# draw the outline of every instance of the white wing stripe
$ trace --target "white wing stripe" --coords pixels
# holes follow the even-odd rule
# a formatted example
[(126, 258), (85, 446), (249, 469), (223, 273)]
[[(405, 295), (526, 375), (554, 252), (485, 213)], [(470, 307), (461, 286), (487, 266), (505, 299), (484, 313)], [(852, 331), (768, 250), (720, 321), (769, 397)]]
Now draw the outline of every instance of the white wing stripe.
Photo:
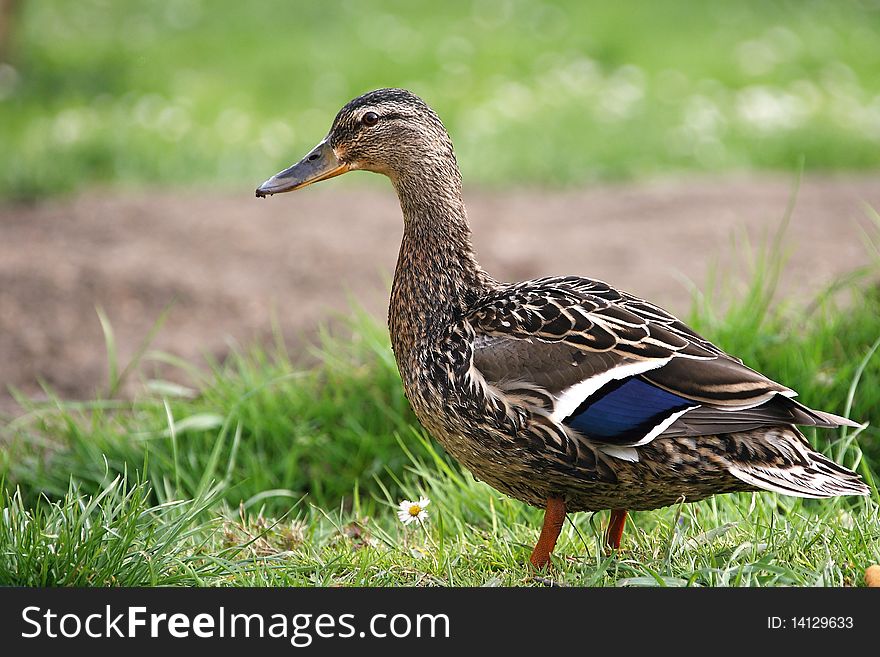
[(657, 425), (645, 436), (631, 445), (635, 446), (640, 446), (648, 443), (657, 437), (683, 415), (689, 411), (699, 408), (699, 405), (695, 405), (676, 412), (672, 414)]
[(657, 359), (628, 363), (603, 372), (597, 375), (581, 381), (560, 392), (554, 410), (549, 417), (556, 422), (561, 422), (572, 414), (585, 400), (610, 381), (622, 379), (662, 367), (672, 360), (671, 356), (664, 359)]

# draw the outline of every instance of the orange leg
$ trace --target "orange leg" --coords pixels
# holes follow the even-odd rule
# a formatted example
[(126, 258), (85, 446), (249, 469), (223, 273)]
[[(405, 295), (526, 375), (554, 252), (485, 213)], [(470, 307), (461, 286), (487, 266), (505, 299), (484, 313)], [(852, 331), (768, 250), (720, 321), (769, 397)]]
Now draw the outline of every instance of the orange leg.
[(607, 547), (612, 550), (619, 550), (628, 511), (625, 509), (612, 509), (608, 527), (605, 533), (605, 542)]
[(565, 502), (560, 498), (549, 498), (547, 501), (542, 529), (538, 540), (530, 557), (530, 561), (534, 568), (541, 570), (549, 564), (550, 555), (554, 548), (566, 516)]

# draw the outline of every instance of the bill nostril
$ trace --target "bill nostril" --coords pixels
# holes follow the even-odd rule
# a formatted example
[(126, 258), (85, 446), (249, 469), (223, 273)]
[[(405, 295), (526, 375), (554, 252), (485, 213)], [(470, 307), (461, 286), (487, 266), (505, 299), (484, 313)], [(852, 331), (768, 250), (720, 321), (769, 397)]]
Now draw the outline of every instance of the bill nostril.
[(319, 158), (319, 154), (317, 153), (312, 153), (312, 154), (308, 156), (307, 160), (309, 161), (313, 161), (318, 159)]

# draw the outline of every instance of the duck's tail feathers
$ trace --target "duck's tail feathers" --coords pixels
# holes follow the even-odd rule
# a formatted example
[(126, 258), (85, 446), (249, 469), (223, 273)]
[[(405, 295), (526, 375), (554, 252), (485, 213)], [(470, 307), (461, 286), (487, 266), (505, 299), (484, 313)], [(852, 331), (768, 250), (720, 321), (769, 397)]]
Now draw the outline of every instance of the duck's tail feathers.
[(793, 496), (817, 499), (851, 495), (870, 495), (870, 490), (858, 474), (815, 451), (793, 426), (787, 431), (781, 431), (772, 436), (775, 458), (742, 461), (734, 459), (727, 468), (732, 475), (756, 488)]
[(816, 426), (822, 428), (835, 428), (841, 426), (857, 428), (862, 425), (850, 419), (828, 412), (812, 409), (792, 399), (788, 401), (792, 404), (791, 412), (795, 419), (793, 423), (804, 426)]

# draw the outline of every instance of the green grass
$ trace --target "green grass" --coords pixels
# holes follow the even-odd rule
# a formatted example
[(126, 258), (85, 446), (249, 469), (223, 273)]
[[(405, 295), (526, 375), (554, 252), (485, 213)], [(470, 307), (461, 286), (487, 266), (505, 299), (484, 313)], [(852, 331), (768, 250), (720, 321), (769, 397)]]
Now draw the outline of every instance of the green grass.
[(349, 339), (325, 337), (317, 353), (321, 365), (311, 370), (296, 369), (282, 345), (269, 352), (258, 346), (245, 353), (234, 353), (222, 364), (213, 362), (206, 372), (163, 354), (148, 353), (146, 358), (166, 360), (192, 379), (193, 388), (162, 381), (148, 381), (141, 396), (131, 403), (108, 400), (79, 404), (58, 401), (33, 408), (30, 413), (11, 422), (7, 431), (28, 443), (25, 452), (0, 451), (0, 468), (6, 467), (12, 480), (26, 485), (25, 490), (60, 497), (67, 489), (71, 472), (81, 490), (96, 493), (127, 468), (141, 468), (170, 493), (191, 497), (213, 479), (226, 483), (224, 497), (237, 507), (239, 500), (257, 500), (274, 512), (289, 507), (292, 500), (308, 492), (310, 500), (323, 505), (334, 504), (359, 485), (368, 486), (388, 469), (401, 472), (408, 459), (394, 444), (394, 435), (406, 433), (416, 422), (404, 397), (393, 357), (387, 344), (387, 330), (365, 315), (356, 316)]
[(456, 144), (466, 180), (479, 184), (578, 184), (590, 180), (682, 171), (757, 168), (792, 170), (803, 157), (808, 170), (867, 169), (880, 164), (880, 11), (864, 2), (743, 1), (606, 3), (575, 0), (419, 3), (400, 0), (300, 2), (267, 1), (255, 6), (230, 0), (134, 2), (30, 0), (22, 5), (7, 63), (0, 68), (0, 196), (26, 198), (96, 183), (235, 184), (242, 192), (299, 157), (325, 134), (337, 109), (352, 96), (380, 86), (406, 86), (423, 95), (445, 118)]
[[(541, 513), (500, 495), (461, 470), (419, 429), (403, 397), (384, 327), (356, 312), (345, 335), (325, 336), (314, 352), (318, 363), (309, 370), (292, 364), (282, 344), (237, 354), (205, 371), (159, 353), (145, 352), (144, 361), (160, 359), (176, 367), (190, 385), (148, 380), (135, 400), (29, 403), (27, 414), (8, 422), (0, 441), (0, 584), (45, 585), (540, 585), (524, 565), (541, 523)], [(880, 337), (880, 292), (876, 286), (877, 266), (853, 274), (805, 308), (772, 301), (781, 265), (778, 241), (756, 253), (749, 284), (738, 294), (719, 284), (717, 297), (699, 297), (691, 317), (696, 328), (752, 365), (798, 389), (805, 403), (871, 423), (864, 430), (810, 433), (816, 447), (863, 474), (872, 488), (872, 497), (809, 501), (765, 493), (720, 496), (697, 504), (636, 513), (628, 525), (623, 552), (606, 557), (599, 547), (604, 514), (577, 514), (565, 528), (554, 559), (553, 578), (568, 585), (679, 586), (860, 585), (865, 567), (880, 560), (880, 508), (875, 476), (880, 458), (880, 356), (874, 356)], [(395, 515), (398, 501), (428, 496), (430, 519), (424, 527), (403, 527)], [(125, 370), (114, 359), (112, 333), (107, 336), (111, 373)]]
[(24, 586), (140, 586), (205, 584), (209, 574), (220, 575), (224, 569), (210, 566), (218, 559), (207, 560), (201, 553), (217, 522), (201, 520), (215, 500), (216, 489), (202, 491), (195, 500), (172, 500), (159, 504), (149, 503), (152, 492), (146, 484), (131, 484), (126, 476), (118, 476), (95, 495), (84, 495), (72, 483), (66, 495), (56, 501), (43, 500), (35, 506), (26, 505), (19, 491), (11, 495), (7, 489), (0, 493), (0, 503), (3, 507), (3, 522), (0, 526), (0, 573), (3, 583)]

